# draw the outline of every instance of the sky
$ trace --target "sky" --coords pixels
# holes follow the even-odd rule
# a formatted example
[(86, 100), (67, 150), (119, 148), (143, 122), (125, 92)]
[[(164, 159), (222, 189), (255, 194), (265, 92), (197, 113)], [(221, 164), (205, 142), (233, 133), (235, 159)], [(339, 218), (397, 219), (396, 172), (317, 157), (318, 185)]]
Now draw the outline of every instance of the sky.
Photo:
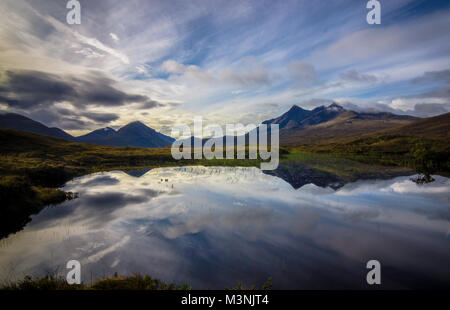
[(66, 0), (2, 0), (0, 4), (0, 110), (26, 115), (49, 126), (61, 128), (76, 136), (106, 126), (118, 128), (136, 119), (168, 135), (174, 125), (192, 124), (195, 116), (202, 116), (204, 124), (251, 123), (256, 124), (284, 113), (294, 104), (307, 109), (336, 102), (348, 109), (373, 112), (383, 111), (427, 117), (450, 112), (450, 2), (433, 0), (381, 0), (381, 25), (369, 25), (366, 21), (366, 0), (292, 1), (183, 0), (179, 1), (126, 0), (81, 1), (81, 25), (69, 25), (66, 21)]

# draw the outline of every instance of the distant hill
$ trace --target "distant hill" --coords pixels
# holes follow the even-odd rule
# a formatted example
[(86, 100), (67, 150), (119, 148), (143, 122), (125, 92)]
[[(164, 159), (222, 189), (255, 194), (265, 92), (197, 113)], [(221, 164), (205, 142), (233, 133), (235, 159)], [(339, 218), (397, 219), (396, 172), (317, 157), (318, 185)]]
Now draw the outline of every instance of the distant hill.
[(10, 129), (38, 134), (63, 139), (68, 141), (77, 142), (93, 143), (98, 145), (113, 146), (146, 147), (163, 147), (171, 145), (174, 139), (168, 136), (162, 134), (147, 126), (140, 122), (133, 122), (123, 127), (117, 131), (108, 127), (100, 129), (79, 137), (74, 137), (59, 128), (50, 128), (41, 123), (21, 115), (13, 113), (7, 113), (5, 114), (0, 114), (0, 128)]
[(77, 138), (77, 141), (84, 142), (88, 142), (100, 145), (117, 146), (144, 147), (163, 147), (171, 145), (175, 139), (162, 134), (138, 121), (136, 121), (125, 126), (116, 131), (110, 128), (100, 129), (83, 136)]
[(392, 128), (408, 124), (417, 120), (418, 118), (406, 115), (397, 115), (390, 113), (360, 113), (353, 111), (347, 110), (335, 103), (327, 107), (323, 106), (310, 110), (306, 110), (294, 105), (289, 111), (277, 118), (263, 122), (263, 124), (280, 124), (280, 144), (284, 145), (295, 144), (312, 144), (336, 142), (360, 136), (369, 133)]
[(450, 113), (446, 113), (438, 116), (421, 119), (411, 123), (405, 125), (390, 129), (380, 132), (374, 134), (386, 134), (393, 135), (412, 136), (425, 138), (432, 139), (450, 139)]
[(59, 138), (71, 141), (74, 141), (75, 138), (69, 134), (58, 128), (50, 128), (38, 122), (24, 116), (18, 114), (12, 113), (7, 113), (5, 114), (0, 114), (0, 128), (4, 128), (23, 131), (28, 132)]

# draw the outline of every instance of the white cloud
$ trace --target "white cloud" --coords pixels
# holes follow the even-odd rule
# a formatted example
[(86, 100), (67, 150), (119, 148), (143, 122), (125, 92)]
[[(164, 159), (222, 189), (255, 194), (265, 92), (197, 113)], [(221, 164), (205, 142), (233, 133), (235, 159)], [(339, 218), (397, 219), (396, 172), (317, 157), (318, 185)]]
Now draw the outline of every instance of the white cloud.
[(81, 43), (89, 45), (97, 49), (105, 52), (119, 59), (125, 64), (129, 64), (130, 60), (127, 55), (114, 49), (107, 46), (95, 38), (92, 38), (86, 37), (82, 35), (75, 31), (73, 33), (74, 35)]
[(110, 33), (111, 38), (116, 42), (120, 41), (119, 40), (118, 36), (116, 34), (112, 33)]

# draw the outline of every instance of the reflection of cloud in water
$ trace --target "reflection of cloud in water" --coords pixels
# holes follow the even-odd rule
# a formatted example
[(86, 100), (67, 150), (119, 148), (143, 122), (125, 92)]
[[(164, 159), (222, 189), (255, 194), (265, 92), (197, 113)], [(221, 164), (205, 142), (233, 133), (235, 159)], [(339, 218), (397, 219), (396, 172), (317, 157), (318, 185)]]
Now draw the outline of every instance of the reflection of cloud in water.
[(107, 175), (101, 175), (101, 176), (91, 179), (83, 183), (82, 182), (83, 186), (91, 186), (110, 185), (114, 185), (119, 183), (120, 181), (117, 179)]
[[(327, 288), (333, 283), (352, 288), (359, 287), (360, 267), (369, 259), (378, 258), (396, 270), (403, 268), (421, 273), (426, 272), (437, 278), (449, 277), (450, 273), (438, 272), (439, 262), (449, 261), (448, 243), (444, 236), (450, 224), (448, 198), (449, 180), (437, 177), (437, 182), (418, 187), (406, 177), (384, 180), (359, 181), (346, 185), (339, 189), (323, 188), (310, 184), (296, 190), (279, 178), (264, 174), (256, 168), (192, 167), (154, 169), (137, 178), (121, 172), (100, 173), (72, 180), (63, 189), (79, 193), (79, 198), (44, 210), (21, 232), (8, 238), (0, 243), (0, 267), (18, 264), (14, 274), (20, 277), (26, 272), (42, 271), (57, 264), (63, 266), (68, 259), (78, 259), (83, 262), (83, 268), (97, 273), (104, 269), (107, 274), (141, 272), (170, 281), (188, 281), (198, 288), (221, 288), (235, 284), (239, 281), (259, 284), (271, 275), (281, 288)], [(387, 275), (386, 282), (391, 287), (403, 286), (392, 280)]]
[(122, 247), (127, 244), (130, 240), (130, 236), (126, 236), (123, 238), (117, 243), (106, 248), (88, 257), (87, 256), (87, 261), (90, 262), (97, 262), (106, 255), (114, 252), (118, 249)]

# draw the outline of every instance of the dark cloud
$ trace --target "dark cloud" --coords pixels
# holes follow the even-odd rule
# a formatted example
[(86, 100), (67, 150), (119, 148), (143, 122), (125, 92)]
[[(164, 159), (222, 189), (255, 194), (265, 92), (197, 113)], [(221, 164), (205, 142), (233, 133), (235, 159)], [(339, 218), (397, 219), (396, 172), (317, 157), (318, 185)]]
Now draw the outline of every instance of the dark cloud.
[(355, 111), (357, 112), (372, 113), (387, 112), (400, 115), (409, 115), (419, 117), (430, 117), (450, 112), (450, 104), (446, 103), (430, 103), (426, 102), (415, 104), (414, 108), (406, 110), (395, 109), (386, 104), (380, 103), (371, 103), (370, 105), (366, 105), (362, 106), (351, 102), (340, 102), (340, 105), (349, 110)]
[(421, 94), (419, 97), (430, 98), (450, 98), (450, 86), (446, 86), (432, 91)]
[(71, 118), (65, 117), (61, 118), (60, 117), (56, 119), (59, 127), (60, 126), (66, 130), (75, 130), (84, 129), (88, 127), (91, 123), (90, 122), (86, 122), (75, 117)]
[(414, 111), (416, 115), (425, 116), (434, 116), (447, 113), (450, 112), (450, 104), (442, 103), (422, 103), (420, 104), (416, 104), (414, 108)]
[[(6, 71), (1, 74), (0, 103), (8, 105), (9, 110), (25, 115), (51, 126), (56, 126), (68, 130), (78, 130), (106, 124), (119, 119), (119, 115), (111, 112), (106, 113), (90, 112), (88, 107), (115, 107), (133, 103), (139, 103), (142, 109), (151, 109), (165, 105), (144, 95), (130, 94), (120, 90), (116, 86), (117, 82), (97, 72), (92, 72), (82, 76), (65, 76), (37, 71)], [(60, 102), (69, 102), (76, 109), (64, 108), (55, 105)]]
[(59, 102), (71, 98), (75, 98), (77, 93), (73, 86), (59, 78), (58, 76), (42, 72), (34, 71), (21, 71), (15, 72), (11, 71), (7, 71), (2, 75), (3, 85), (0, 89), (0, 101), (7, 104), (12, 107), (19, 108), (27, 108), (41, 104), (51, 104), (55, 102)]
[(182, 103), (176, 102), (168, 102), (167, 105), (171, 107), (176, 107), (182, 105)]
[(148, 108), (162, 105), (146, 96), (126, 93), (116, 88), (116, 81), (94, 72), (88, 75), (82, 77), (64, 76), (37, 71), (7, 71), (3, 73), (3, 84), (0, 90), (0, 102), (6, 103), (11, 107), (25, 109), (39, 105), (50, 105), (57, 102), (67, 101), (79, 107), (94, 106), (119, 106), (131, 103), (137, 103), (146, 104)]
[(353, 69), (351, 70), (350, 70), (340, 74), (340, 78), (346, 81), (355, 82), (369, 83), (373, 83), (378, 81), (378, 79), (376, 76), (372, 75), (359, 73), (359, 72)]
[(445, 69), (447, 70), (436, 71), (426, 72), (421, 76), (412, 80), (414, 84), (415, 83), (430, 83), (437, 82), (450, 83), (450, 69)]
[(99, 123), (108, 123), (116, 120), (119, 119), (119, 115), (114, 113), (102, 113), (84, 112), (86, 113), (82, 113), (82, 116)]
[(149, 100), (141, 104), (140, 107), (142, 109), (150, 109), (163, 106), (161, 103), (153, 100)]

